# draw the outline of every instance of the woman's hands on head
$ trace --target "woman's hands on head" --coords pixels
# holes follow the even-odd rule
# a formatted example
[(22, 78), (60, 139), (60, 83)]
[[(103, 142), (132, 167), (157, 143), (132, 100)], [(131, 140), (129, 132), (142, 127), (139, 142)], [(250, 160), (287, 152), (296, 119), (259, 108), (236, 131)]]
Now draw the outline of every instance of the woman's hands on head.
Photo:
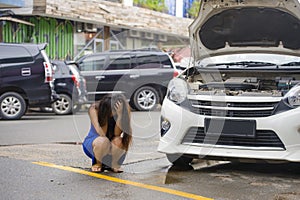
[(124, 106), (122, 101), (120, 100), (116, 102), (114, 106), (114, 108), (116, 112), (117, 115), (120, 116), (122, 115), (123, 107)]

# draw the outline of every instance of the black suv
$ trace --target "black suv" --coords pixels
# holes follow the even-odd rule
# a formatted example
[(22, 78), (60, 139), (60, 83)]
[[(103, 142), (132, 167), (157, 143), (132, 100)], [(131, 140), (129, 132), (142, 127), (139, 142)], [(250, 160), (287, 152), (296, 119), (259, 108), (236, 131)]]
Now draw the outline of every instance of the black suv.
[(155, 109), (156, 104), (161, 103), (166, 93), (166, 89), (169, 82), (172, 78), (178, 74), (174, 64), (170, 56), (166, 53), (160, 51), (136, 50), (132, 51), (113, 51), (86, 55), (77, 60), (80, 69), (82, 74), (86, 79), (87, 83), (88, 99), (91, 102), (101, 99), (102, 96), (109, 93), (124, 93), (133, 108), (142, 111)]
[(48, 44), (16, 44), (0, 43), (0, 117), (3, 119), (19, 119), (24, 115), (28, 107), (45, 106), (49, 105), (57, 99), (57, 96), (54, 90), (53, 77), (53, 68), (47, 55), (44, 50)]
[(59, 115), (64, 115), (74, 113), (79, 110), (80, 106), (86, 102), (86, 83), (84, 77), (80, 73), (77, 67), (76, 63), (67, 62), (61, 61), (52, 61), (55, 71), (55, 76), (54, 74), (55, 79), (54, 84), (56, 93), (59, 94), (60, 98), (52, 104), (53, 112)]

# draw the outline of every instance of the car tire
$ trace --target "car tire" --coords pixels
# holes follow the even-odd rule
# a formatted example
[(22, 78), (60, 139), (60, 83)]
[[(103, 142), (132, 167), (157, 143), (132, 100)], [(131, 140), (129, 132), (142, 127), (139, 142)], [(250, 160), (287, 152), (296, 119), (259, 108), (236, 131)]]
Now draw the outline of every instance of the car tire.
[(25, 101), (23, 97), (19, 94), (14, 92), (9, 92), (2, 94), (0, 97), (0, 115), (2, 119), (19, 119), (25, 114), (27, 106)]
[(160, 98), (158, 93), (155, 88), (148, 86), (144, 86), (138, 89), (137, 89), (133, 96), (133, 103), (135, 108), (140, 111), (146, 111), (153, 110), (155, 109), (157, 104), (160, 102)]
[(52, 104), (52, 108), (54, 113), (58, 115), (67, 115), (72, 113), (73, 107), (73, 102), (71, 98), (68, 95), (64, 94), (59, 94), (60, 98)]
[(193, 159), (194, 158), (183, 156), (184, 155), (174, 154), (166, 154), (167, 158), (174, 166), (182, 168), (189, 168), (192, 166), (190, 165)]

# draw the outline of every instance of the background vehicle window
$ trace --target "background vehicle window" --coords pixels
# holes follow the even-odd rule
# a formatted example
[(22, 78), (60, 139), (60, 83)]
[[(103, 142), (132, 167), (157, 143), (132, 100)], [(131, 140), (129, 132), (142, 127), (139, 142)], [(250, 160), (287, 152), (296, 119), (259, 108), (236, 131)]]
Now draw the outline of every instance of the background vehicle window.
[(110, 56), (109, 57), (109, 64), (108, 68), (109, 70), (113, 70), (130, 69), (131, 67), (131, 57), (128, 55), (121, 55), (123, 56), (117, 55), (112, 55)]
[(8, 46), (1, 46), (0, 49), (1, 54), (0, 55), (0, 63), (13, 63), (24, 62), (28, 62), (33, 61), (33, 59), (32, 57), (26, 49), (22, 47)]
[(168, 55), (160, 55), (159, 58), (160, 56), (160, 60), (163, 68), (172, 68), (172, 63)]
[(143, 54), (145, 55), (137, 55), (136, 58), (137, 66), (135, 67), (139, 69), (154, 68), (161, 68), (161, 66), (160, 59), (158, 55), (147, 55)]
[(80, 63), (79, 64), (81, 71), (91, 71), (100, 70), (104, 70), (105, 62), (105, 56), (90, 56), (85, 59)]
[(59, 77), (67, 75), (72, 75), (72, 73), (70, 69), (68, 67), (64, 62), (56, 62), (58, 63), (54, 63), (55, 67), (55, 77)]
[(63, 73), (58, 64), (53, 64), (54, 69), (55, 73), (54, 72), (55, 77), (60, 77)]

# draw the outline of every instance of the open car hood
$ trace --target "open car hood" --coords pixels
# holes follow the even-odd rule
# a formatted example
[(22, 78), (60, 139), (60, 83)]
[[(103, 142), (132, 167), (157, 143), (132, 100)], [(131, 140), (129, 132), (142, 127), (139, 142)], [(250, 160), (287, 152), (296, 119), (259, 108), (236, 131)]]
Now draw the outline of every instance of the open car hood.
[(300, 5), (298, 0), (209, 0), (202, 0), (199, 15), (189, 27), (192, 51), (195, 61), (199, 61), (203, 58), (211, 56), (239, 53), (279, 53), (300, 56)]

